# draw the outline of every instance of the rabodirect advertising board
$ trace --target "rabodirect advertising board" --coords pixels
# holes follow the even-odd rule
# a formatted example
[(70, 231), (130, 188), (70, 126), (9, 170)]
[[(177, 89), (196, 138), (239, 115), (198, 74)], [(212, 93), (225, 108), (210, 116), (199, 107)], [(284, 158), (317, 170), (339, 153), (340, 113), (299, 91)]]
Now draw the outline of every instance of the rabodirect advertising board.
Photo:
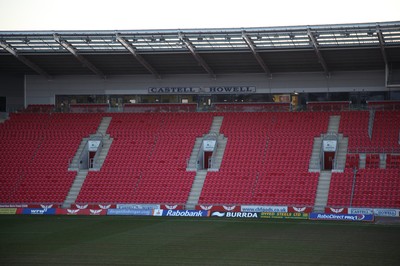
[(308, 213), (294, 213), (276, 212), (262, 212), (261, 214), (261, 218), (266, 218), (271, 219), (269, 218), (282, 219), (308, 219), (309, 216)]
[(355, 214), (337, 214), (317, 213), (311, 213), (309, 217), (310, 217), (310, 220), (319, 220), (348, 221), (361, 221), (370, 222), (374, 221), (374, 217), (373, 215)]
[(201, 210), (165, 210), (157, 209), (153, 211), (153, 216), (160, 216), (179, 217), (208, 217), (209, 215), (209, 211)]
[(44, 208), (24, 208), (22, 212), (22, 214), (37, 215), (55, 215), (56, 213), (56, 209), (54, 208), (42, 209)]
[(228, 218), (260, 218), (260, 213), (258, 212), (220, 212), (216, 211), (211, 213), (211, 217)]

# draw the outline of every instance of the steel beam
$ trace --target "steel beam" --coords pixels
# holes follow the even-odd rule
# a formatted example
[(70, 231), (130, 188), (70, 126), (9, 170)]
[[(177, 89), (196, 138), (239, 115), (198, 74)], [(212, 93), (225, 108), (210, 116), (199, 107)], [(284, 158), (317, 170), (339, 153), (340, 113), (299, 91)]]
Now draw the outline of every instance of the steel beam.
[(387, 65), (388, 67), (388, 61), (386, 52), (385, 47), (385, 43), (384, 38), (382, 32), (379, 27), (378, 25), (377, 28), (376, 32), (379, 40), (380, 48), (383, 58), (386, 67)]
[(309, 28), (307, 31), (307, 33), (312, 44), (314, 50), (318, 58), (319, 62), (322, 66), (327, 77), (331, 76), (330, 75), (329, 69), (319, 49), (319, 45), (314, 35)]
[(85, 66), (98, 76), (103, 79), (106, 79), (106, 77), (102, 71), (100, 70), (84, 57), (81, 55), (79, 53), (76, 48), (71, 45), (68, 41), (62, 39), (59, 35), (55, 34), (54, 35), (54, 40), (76, 57), (78, 61), (79, 61)]
[(255, 58), (266, 74), (270, 77), (272, 77), (272, 76), (271, 72), (268, 67), (265, 63), (264, 61), (256, 50), (255, 46), (253, 42), (249, 36), (244, 32), (242, 32), (242, 37), (245, 41), (248, 46), (251, 50)]
[(185, 45), (189, 50), (196, 60), (206, 71), (212, 78), (216, 79), (216, 75), (214, 72), (200, 55), (197, 53), (195, 48), (188, 38), (186, 37), (181, 33), (179, 33), (179, 37), (180, 39)]
[(24, 56), (19, 54), (16, 50), (6, 43), (7, 42), (0, 41), (0, 47), (1, 47), (8, 52), (18, 59), (20, 61), (29, 67), (36, 72), (44, 77), (48, 80), (52, 80), (52, 76), (47, 73), (47, 72), (31, 61)]
[(116, 39), (139, 61), (146, 69), (158, 79), (162, 78), (161, 77), (159, 73), (139, 54), (137, 53), (136, 48), (131, 45), (131, 43), (124, 38), (118, 33), (116, 35)]

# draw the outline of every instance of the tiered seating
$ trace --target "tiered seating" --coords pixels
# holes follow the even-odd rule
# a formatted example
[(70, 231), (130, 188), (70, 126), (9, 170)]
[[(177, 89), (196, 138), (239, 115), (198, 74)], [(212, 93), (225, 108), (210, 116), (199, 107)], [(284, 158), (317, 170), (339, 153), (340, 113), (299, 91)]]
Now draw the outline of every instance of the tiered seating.
[(269, 138), (267, 147), (263, 172), (260, 176), (255, 193), (255, 201), (259, 204), (278, 204), (312, 206), (314, 203), (319, 173), (308, 173), (308, 166), (311, 155), (314, 137), (319, 135), (327, 130), (329, 119), (329, 113), (282, 113), (276, 115), (274, 123), (269, 128)]
[(353, 207), (371, 207), (384, 208), (388, 207), (393, 208), (400, 208), (400, 171), (398, 167), (397, 169), (360, 169), (356, 178), (356, 183), (353, 200)]
[(345, 167), (348, 168), (359, 168), (359, 160), (360, 162), (359, 154), (347, 154), (346, 157), (346, 162)]
[(387, 154), (386, 161), (386, 168), (400, 168), (400, 156), (399, 154), (393, 155), (395, 154)]
[(356, 153), (368, 151), (372, 148), (370, 139), (368, 135), (369, 112), (365, 111), (351, 111), (347, 112), (341, 112), (340, 115), (341, 116), (339, 128), (339, 133), (342, 133), (349, 138), (348, 147), (348, 151), (352, 153)]
[(376, 110), (371, 140), (368, 135), (369, 113), (368, 111), (353, 111), (349, 112), (340, 112), (341, 118), (340, 123), (339, 132), (349, 137), (349, 144), (348, 148), (349, 152), (355, 153), (366, 152), (370, 153), (377, 152), (386, 152), (391, 153), (396, 152), (400, 152), (399, 136), (400, 128), (400, 111), (377, 111)]
[[(363, 153), (367, 152), (366, 156), (365, 169), (359, 169), (356, 175), (352, 205), (354, 207), (399, 207), (400, 203), (399, 198), (400, 194), (399, 189), (400, 170), (399, 157), (391, 154), (387, 154), (386, 165), (386, 169), (380, 169), (380, 153), (391, 153), (400, 151), (398, 142), (400, 125), (400, 111), (376, 111), (375, 116), (372, 134), (372, 139), (370, 140), (367, 133), (368, 126), (369, 112), (360, 111), (358, 112), (342, 112), (341, 115), (340, 131), (349, 137), (349, 151), (354, 152)], [(350, 205), (351, 199), (351, 191), (353, 184), (352, 173), (352, 169), (355, 165), (359, 165), (359, 154), (347, 154), (346, 166), (345, 173), (334, 173), (332, 176), (331, 187), (329, 195), (328, 205), (345, 207)], [(383, 107), (380, 102), (374, 108)]]
[(228, 142), (220, 171), (216, 173), (208, 173), (199, 202), (201, 204), (277, 204), (300, 205), (313, 205), (318, 179), (318, 174), (308, 172), (308, 164), (311, 154), (314, 136), (326, 131), (329, 119), (327, 114), (307, 113), (243, 113), (237, 114), (225, 113), (221, 132), (228, 138)]
[[(209, 172), (198, 204), (246, 204), (269, 205), (313, 206), (319, 174), (307, 172), (314, 138), (327, 130), (330, 113), (302, 112), (297, 113), (281, 112), (251, 112), (186, 113), (128, 113), (108, 114), (113, 117), (108, 132), (114, 140), (102, 169), (98, 172), (90, 172), (78, 197), (77, 203), (146, 203), (185, 204), (196, 173), (186, 171), (186, 165), (196, 138), (208, 132), (214, 115), (224, 116), (221, 132), (229, 139), (219, 172)], [(67, 171), (68, 161), (73, 157), (81, 139), (96, 131), (101, 119), (101, 114), (24, 114), (11, 114), (11, 119), (0, 125), (0, 203), (63, 203), (76, 173)], [(351, 192), (353, 184), (353, 168), (359, 166), (359, 153), (348, 154), (344, 173), (333, 173), (327, 205), (337, 207), (353, 206), (358, 207), (400, 207), (400, 155), (391, 153), (387, 155), (386, 169), (379, 169), (379, 154), (368, 152), (366, 162), (366, 169), (359, 169), (356, 176), (354, 196), (351, 200)], [(398, 111), (376, 113), (374, 135), (371, 142), (367, 134), (369, 112), (341, 112), (341, 128), (352, 144), (353, 151), (365, 147), (373, 149), (381, 145), (388, 148), (395, 140), (399, 117)], [(384, 128), (387, 132), (381, 131), (375, 127)]]
[(114, 139), (106, 160), (100, 172), (90, 172), (87, 177), (77, 200), (78, 203), (116, 203), (120, 202), (182, 204), (186, 202), (196, 172), (186, 172), (186, 165), (196, 138), (208, 132), (213, 118), (210, 114), (183, 113), (149, 114), (140, 114), (114, 114), (108, 132)]
[(375, 150), (379, 152), (387, 152), (389, 153), (400, 152), (399, 136), (400, 130), (400, 111), (376, 111), (375, 116), (373, 128), (372, 137), (371, 143)]
[(350, 206), (352, 186), (353, 184), (353, 175), (354, 177), (353, 169), (347, 167), (343, 173), (338, 173), (336, 172), (332, 173), (329, 192), (328, 200), (327, 205), (333, 207), (343, 207)]
[(366, 157), (366, 163), (365, 168), (379, 168), (380, 161), (380, 157), (379, 154), (367, 154)]
[(268, 114), (258, 113), (242, 113), (238, 114), (230, 113), (223, 113), (224, 119), (220, 132), (224, 134), (228, 139), (223, 160), (219, 172), (214, 172), (208, 173), (199, 202), (201, 204), (227, 204), (250, 203), (252, 199), (254, 185), (262, 165), (267, 143), (266, 131), (270, 117)]
[(100, 120), (98, 115), (92, 116), (81, 114), (54, 114), (50, 115), (42, 114), (21, 114), (12, 115), (10, 121), (6, 122), (0, 131), (1, 136), (2, 148), (8, 152), (1, 152), (2, 157), (0, 170), (2, 183), (1, 202), (16, 203), (62, 203), (65, 199), (76, 173), (67, 171), (69, 160), (73, 157), (82, 138), (95, 132)]

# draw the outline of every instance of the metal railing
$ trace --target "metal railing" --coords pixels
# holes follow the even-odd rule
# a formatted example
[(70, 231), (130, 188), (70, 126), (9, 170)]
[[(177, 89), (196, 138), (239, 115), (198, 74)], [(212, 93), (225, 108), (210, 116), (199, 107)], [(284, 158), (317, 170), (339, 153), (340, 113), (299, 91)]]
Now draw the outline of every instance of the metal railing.
[(369, 118), (368, 129), (368, 134), (370, 139), (372, 139), (373, 126), (374, 122), (375, 114), (375, 110), (372, 109), (368, 112), (370, 112)]
[(355, 166), (353, 169), (353, 177), (352, 188), (350, 200), (350, 207), (352, 207), (352, 205), (354, 194), (355, 187), (356, 181), (357, 168)]

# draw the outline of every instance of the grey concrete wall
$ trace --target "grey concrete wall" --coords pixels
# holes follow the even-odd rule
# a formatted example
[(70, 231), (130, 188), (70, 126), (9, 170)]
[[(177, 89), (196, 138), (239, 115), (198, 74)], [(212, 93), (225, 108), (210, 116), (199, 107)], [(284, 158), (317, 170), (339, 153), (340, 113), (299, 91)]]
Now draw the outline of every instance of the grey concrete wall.
[(7, 105), (7, 111), (14, 111), (24, 106), (24, 75), (0, 75), (0, 97), (6, 97)]
[(110, 76), (105, 81), (95, 76), (56, 76), (53, 80), (49, 81), (39, 76), (26, 76), (26, 100), (27, 104), (55, 104), (55, 95), (79, 95), (102, 94), (148, 94), (148, 87), (192, 87), (205, 88), (217, 86), (252, 86), (256, 87), (256, 93), (281, 93), (302, 92), (322, 92), (363, 91), (386, 91), (384, 79), (384, 71), (371, 71), (367, 72), (335, 72), (328, 78), (321, 73), (298, 73), (276, 74), (271, 78), (261, 74), (218, 75), (216, 79), (212, 79), (207, 75), (179, 75), (163, 76), (162, 79), (156, 79), (152, 76), (148, 75), (138, 76)]

